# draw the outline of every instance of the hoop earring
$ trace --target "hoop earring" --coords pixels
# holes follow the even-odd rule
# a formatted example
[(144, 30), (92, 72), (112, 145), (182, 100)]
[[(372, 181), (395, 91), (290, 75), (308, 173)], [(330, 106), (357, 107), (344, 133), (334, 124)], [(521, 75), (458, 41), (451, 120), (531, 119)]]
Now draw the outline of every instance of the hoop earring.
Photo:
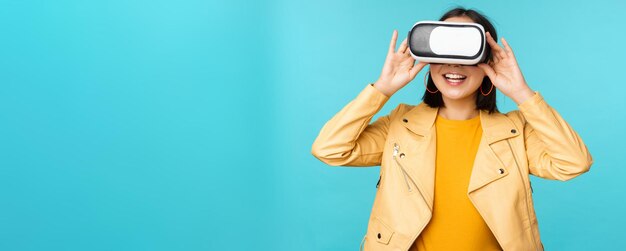
[(495, 85), (491, 84), (491, 87), (488, 93), (485, 94), (483, 91), (482, 86), (481, 84), (480, 88), (481, 94), (484, 96), (486, 96), (490, 94), (494, 86)]
[(429, 73), (428, 71), (425, 75), (424, 80), (424, 84), (427, 91), (431, 93), (436, 93), (440, 90), (438, 90), (434, 92), (430, 91), (427, 87), (427, 77), (429, 74)]

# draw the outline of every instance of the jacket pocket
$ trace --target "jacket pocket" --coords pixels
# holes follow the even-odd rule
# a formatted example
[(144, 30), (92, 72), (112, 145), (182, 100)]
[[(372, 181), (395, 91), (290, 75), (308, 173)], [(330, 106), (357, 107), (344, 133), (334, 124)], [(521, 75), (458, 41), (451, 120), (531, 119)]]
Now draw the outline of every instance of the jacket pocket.
[(394, 232), (388, 225), (379, 218), (375, 216), (374, 218), (372, 231), (372, 238), (376, 240), (378, 242), (387, 245), (390, 241), (393, 236)]

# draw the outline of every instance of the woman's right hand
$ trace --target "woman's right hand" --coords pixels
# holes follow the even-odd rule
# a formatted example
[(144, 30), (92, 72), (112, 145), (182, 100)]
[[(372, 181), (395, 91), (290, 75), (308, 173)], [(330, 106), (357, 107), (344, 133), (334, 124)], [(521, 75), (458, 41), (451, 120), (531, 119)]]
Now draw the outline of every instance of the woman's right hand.
[(386, 58), (380, 77), (374, 84), (375, 87), (386, 95), (391, 96), (397, 91), (406, 85), (415, 78), (415, 77), (427, 63), (423, 62), (419, 62), (414, 65), (416, 60), (411, 56), (408, 48), (407, 39), (404, 39), (397, 51), (395, 51), (396, 43), (398, 35), (398, 32), (394, 29)]

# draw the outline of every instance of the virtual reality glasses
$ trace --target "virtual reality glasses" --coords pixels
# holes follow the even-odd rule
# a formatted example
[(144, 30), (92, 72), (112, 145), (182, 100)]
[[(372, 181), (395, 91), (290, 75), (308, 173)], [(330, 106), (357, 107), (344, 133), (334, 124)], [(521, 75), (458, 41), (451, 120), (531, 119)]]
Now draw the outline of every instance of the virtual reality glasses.
[(479, 63), (485, 63), (487, 56), (487, 49), (486, 38), (484, 28), (480, 24), (474, 23), (431, 21), (418, 21), (408, 33), (408, 44), (411, 56), (420, 62), (437, 63), (443, 63), (469, 65), (475, 65)]

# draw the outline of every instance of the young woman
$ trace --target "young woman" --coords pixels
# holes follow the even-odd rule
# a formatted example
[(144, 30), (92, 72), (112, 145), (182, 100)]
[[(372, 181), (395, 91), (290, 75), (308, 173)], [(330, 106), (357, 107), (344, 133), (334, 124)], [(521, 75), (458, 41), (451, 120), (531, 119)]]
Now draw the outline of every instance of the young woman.
[[(381, 166), (376, 195), (361, 249), (374, 250), (543, 250), (533, 203), (529, 174), (548, 179), (566, 181), (588, 171), (593, 162), (592, 156), (579, 136), (561, 116), (543, 98), (538, 91), (533, 91), (526, 82), (508, 43), (502, 38), (503, 48), (496, 43), (497, 36), (493, 25), (477, 11), (456, 8), (444, 14), (440, 21), (480, 23), (486, 30), (489, 48), (488, 62), (475, 65), (430, 64), (423, 101), (416, 105), (400, 104), (388, 114), (369, 124), (372, 118), (393, 94), (413, 80), (427, 63), (417, 62), (409, 55), (406, 38), (395, 51), (398, 33), (394, 30), (382, 72), (378, 80), (365, 86), (358, 96), (344, 107), (324, 125), (312, 146), (312, 154), (325, 163), (335, 166)], [(495, 87), (517, 103), (519, 109), (504, 114), (497, 111)]]

